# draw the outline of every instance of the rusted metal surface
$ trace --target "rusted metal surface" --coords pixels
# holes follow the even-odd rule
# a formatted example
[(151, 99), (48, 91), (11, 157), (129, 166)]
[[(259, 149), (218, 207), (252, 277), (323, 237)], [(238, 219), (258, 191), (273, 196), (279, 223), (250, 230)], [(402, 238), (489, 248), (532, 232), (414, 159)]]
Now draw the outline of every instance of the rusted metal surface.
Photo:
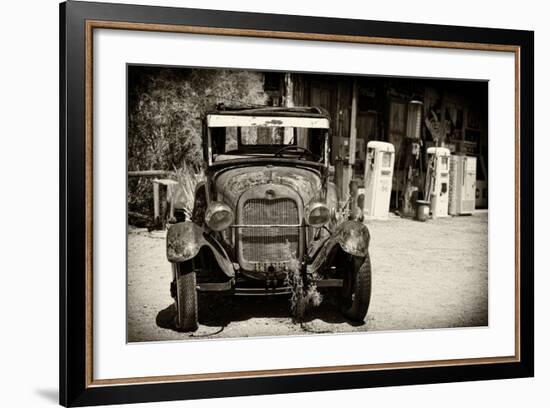
[(252, 166), (250, 167), (237, 168), (224, 171), (215, 179), (215, 189), (218, 193), (218, 200), (222, 200), (231, 206), (236, 207), (237, 202), (243, 193), (253, 187), (270, 183), (275, 184), (279, 184), (290, 187), (300, 195), (304, 204), (309, 203), (313, 199), (318, 197), (322, 189), (321, 184), (321, 178), (319, 172), (312, 170), (294, 167), (274, 166)]
[(166, 243), (167, 257), (170, 262), (177, 263), (188, 261), (196, 257), (201, 249), (206, 246), (210, 249), (222, 271), (229, 277), (233, 277), (235, 272), (231, 261), (221, 246), (211, 237), (207, 240), (205, 236), (204, 230), (193, 222), (184, 222), (172, 225), (168, 230), (167, 234)]

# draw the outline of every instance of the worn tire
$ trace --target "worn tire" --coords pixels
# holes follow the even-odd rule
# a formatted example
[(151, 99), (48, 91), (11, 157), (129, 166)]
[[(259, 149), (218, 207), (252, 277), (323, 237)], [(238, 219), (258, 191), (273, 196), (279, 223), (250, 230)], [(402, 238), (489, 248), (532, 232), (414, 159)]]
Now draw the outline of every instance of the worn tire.
[(353, 321), (360, 322), (364, 321), (368, 311), (371, 295), (371, 264), (369, 254), (365, 258), (353, 257), (350, 263), (350, 269), (344, 278), (344, 287), (342, 291), (342, 299), (341, 312), (347, 318)]
[(176, 308), (176, 313), (175, 324), (177, 329), (185, 332), (198, 330), (198, 308), (196, 284), (196, 273), (192, 268), (191, 262), (185, 262), (177, 266), (176, 281), (176, 296), (175, 300)]

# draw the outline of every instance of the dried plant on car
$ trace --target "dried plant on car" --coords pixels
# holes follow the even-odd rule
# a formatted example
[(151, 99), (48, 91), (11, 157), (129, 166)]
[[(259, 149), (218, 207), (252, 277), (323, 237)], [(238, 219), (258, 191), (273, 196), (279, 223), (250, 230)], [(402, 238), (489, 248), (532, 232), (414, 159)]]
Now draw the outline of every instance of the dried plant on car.
[(302, 275), (301, 264), (296, 255), (291, 249), (290, 243), (287, 240), (285, 248), (285, 258), (289, 260), (287, 264), (287, 268), (286, 285), (290, 288), (291, 292), (290, 304), (292, 313), (295, 319), (299, 322), (303, 320), (308, 307), (316, 307), (320, 305), (322, 301), (322, 296), (319, 292), (316, 285), (312, 282), (305, 282)]
[(178, 183), (177, 191), (174, 191), (172, 198), (183, 205), (183, 210), (185, 213), (187, 219), (190, 219), (193, 211), (195, 192), (198, 184), (204, 181), (205, 177), (204, 173), (200, 167), (189, 164), (184, 161), (181, 167), (174, 169), (174, 175)]

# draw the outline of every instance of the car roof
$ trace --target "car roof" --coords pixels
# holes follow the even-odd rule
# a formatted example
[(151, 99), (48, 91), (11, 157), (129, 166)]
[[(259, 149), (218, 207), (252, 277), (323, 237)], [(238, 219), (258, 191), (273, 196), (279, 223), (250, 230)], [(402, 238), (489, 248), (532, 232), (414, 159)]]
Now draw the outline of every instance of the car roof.
[(234, 107), (220, 106), (215, 110), (207, 112), (207, 115), (257, 116), (267, 116), (290, 117), (327, 118), (325, 119), (330, 119), (328, 112), (320, 107), (298, 106), (300, 107), (279, 107), (265, 106), (257, 107), (253, 106), (247, 107)]
[(309, 107), (294, 107), (290, 108), (272, 107), (255, 107), (251, 108), (229, 109), (219, 109), (206, 115), (206, 123), (208, 127), (291, 127), (328, 129), (330, 126), (330, 120), (328, 115), (321, 108)]

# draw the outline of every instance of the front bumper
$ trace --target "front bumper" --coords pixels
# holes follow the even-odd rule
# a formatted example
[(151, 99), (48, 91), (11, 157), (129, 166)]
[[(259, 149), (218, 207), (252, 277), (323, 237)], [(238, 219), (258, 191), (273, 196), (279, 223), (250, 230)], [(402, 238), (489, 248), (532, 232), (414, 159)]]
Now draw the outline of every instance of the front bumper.
[[(214, 292), (245, 296), (263, 296), (288, 295), (292, 293), (291, 287), (287, 285), (283, 285), (279, 286), (275, 285), (255, 286), (249, 285), (232, 279), (226, 282), (220, 283), (201, 283), (197, 284), (197, 291), (202, 292)], [(343, 279), (309, 279), (309, 285), (313, 284), (318, 288), (341, 288), (343, 285)]]

